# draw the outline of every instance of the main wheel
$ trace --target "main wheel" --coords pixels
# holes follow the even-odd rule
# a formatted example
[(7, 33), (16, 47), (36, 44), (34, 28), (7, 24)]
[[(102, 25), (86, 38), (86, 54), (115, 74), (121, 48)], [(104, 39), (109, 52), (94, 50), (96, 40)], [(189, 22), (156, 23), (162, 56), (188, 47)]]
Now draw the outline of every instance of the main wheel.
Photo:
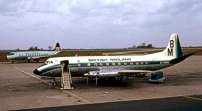
[(145, 77), (146, 74), (141, 74), (140, 77)]
[(112, 77), (108, 79), (110, 83), (111, 82), (115, 82), (116, 80), (116, 78), (114, 77)]
[(119, 79), (120, 83), (122, 81), (123, 77), (124, 76), (120, 76)]
[(29, 61), (32, 62), (33, 62), (33, 58), (30, 58)]
[(105, 82), (105, 78), (99, 78), (99, 81), (103, 82), (104, 80)]

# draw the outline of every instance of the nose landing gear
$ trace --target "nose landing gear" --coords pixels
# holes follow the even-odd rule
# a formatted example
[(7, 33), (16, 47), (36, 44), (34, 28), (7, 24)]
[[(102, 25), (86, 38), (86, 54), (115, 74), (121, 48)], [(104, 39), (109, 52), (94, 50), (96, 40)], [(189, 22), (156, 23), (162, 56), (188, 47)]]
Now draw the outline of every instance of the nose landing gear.
[(57, 86), (57, 85), (56, 81), (53, 81), (52, 83), (52, 87), (53, 85), (54, 87)]
[(56, 80), (55, 77), (53, 79), (52, 86), (55, 86), (53, 87), (57, 86)]

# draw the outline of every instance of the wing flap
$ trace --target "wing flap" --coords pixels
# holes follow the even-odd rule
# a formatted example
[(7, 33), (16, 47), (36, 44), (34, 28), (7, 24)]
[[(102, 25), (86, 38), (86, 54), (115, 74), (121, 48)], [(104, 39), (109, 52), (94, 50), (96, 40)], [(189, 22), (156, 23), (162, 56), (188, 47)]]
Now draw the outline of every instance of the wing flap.
[(150, 73), (154, 71), (142, 70), (121, 70), (117, 72), (120, 74), (132, 74), (145, 73)]

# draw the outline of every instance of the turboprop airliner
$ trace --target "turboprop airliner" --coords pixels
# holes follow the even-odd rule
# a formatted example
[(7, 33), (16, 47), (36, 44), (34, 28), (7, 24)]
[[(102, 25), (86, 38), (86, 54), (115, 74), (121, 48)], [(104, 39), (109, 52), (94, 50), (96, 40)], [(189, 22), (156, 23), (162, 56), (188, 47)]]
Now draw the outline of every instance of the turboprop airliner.
[(89, 77), (108, 78), (121, 77), (126, 76), (130, 74), (146, 73), (172, 66), (182, 61), (188, 57), (194, 54), (195, 53), (186, 54), (188, 55), (183, 55), (182, 52), (178, 34), (173, 33), (170, 37), (170, 39), (167, 48), (161, 52), (146, 55), (136, 56), (92, 56), (70, 57), (58, 57), (50, 58), (42, 65), (36, 68), (33, 72), (33, 73), (37, 75), (44, 76), (61, 77), (61, 69), (60, 62), (63, 61), (69, 61), (69, 69), (72, 77), (73, 76), (85, 76)]
[(4, 58), (8, 60), (8, 61), (12, 61), (13, 64), (14, 62), (14, 60), (27, 60), (27, 62), (31, 62), (34, 61), (39, 62), (40, 59), (45, 58), (51, 57), (55, 55), (56, 55), (61, 52), (60, 46), (59, 43), (56, 43), (55, 51), (32, 51), (16, 52), (10, 52), (9, 55), (8, 55)]

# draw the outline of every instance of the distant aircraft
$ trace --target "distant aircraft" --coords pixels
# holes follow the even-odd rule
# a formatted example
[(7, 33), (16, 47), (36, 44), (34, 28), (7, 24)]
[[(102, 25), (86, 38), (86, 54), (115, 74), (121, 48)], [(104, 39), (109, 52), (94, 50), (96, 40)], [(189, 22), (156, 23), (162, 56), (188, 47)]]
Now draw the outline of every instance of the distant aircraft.
[(56, 55), (61, 52), (60, 46), (59, 43), (57, 43), (55, 49), (55, 51), (32, 51), (16, 52), (9, 52), (11, 53), (4, 58), (8, 60), (8, 61), (12, 61), (13, 64), (14, 62), (14, 60), (27, 60), (27, 62), (31, 62), (34, 61), (39, 62), (40, 59), (45, 58), (46, 58)]
[(72, 57), (58, 57), (50, 58), (42, 65), (36, 68), (33, 72), (33, 73), (37, 75), (44, 76), (61, 77), (61, 69), (60, 62), (66, 60), (70, 61), (69, 62), (69, 69), (71, 73), (71, 76), (85, 76), (89, 77), (108, 78), (113, 78), (118, 77), (123, 78), (123, 76), (127, 76), (130, 74), (134, 74), (147, 73), (174, 65), (182, 61), (188, 57), (194, 54), (195, 53), (186, 54), (188, 55), (183, 55), (182, 52), (178, 34), (173, 33), (170, 37), (170, 39), (168, 45), (164, 51), (147, 55), (137, 56), (94, 56)]

